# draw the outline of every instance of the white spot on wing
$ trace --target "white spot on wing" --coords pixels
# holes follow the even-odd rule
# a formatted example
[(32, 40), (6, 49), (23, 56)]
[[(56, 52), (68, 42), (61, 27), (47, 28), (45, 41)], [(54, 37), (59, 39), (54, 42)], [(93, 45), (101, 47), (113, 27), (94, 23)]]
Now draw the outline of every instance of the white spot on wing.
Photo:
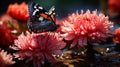
[(39, 11), (37, 8), (33, 13), (34, 16), (38, 10)]
[(54, 6), (52, 7), (50, 8), (52, 9), (50, 9), (48, 14), (50, 15), (54, 12), (55, 8)]
[(52, 11), (50, 11), (49, 14), (50, 16), (52, 13)]
[(42, 21), (43, 19), (43, 17), (39, 17), (39, 21)]
[(37, 8), (38, 4), (35, 4), (34, 8)]
[(55, 15), (55, 13), (52, 14)]
[(35, 4), (34, 8), (37, 8)]
[(43, 9), (43, 7), (38, 7), (39, 9)]

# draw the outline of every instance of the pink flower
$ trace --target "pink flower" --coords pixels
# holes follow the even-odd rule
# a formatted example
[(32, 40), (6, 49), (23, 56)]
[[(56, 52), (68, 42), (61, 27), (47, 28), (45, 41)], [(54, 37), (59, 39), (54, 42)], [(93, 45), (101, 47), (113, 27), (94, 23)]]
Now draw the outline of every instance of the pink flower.
[(18, 36), (13, 34), (17, 34), (17, 28), (18, 24), (17, 26), (17, 21), (13, 19), (9, 16), (8, 15), (4, 15), (0, 17), (0, 46), (7, 46), (14, 43), (14, 39), (18, 38), (16, 37)]
[(27, 4), (24, 2), (20, 3), (22, 4), (14, 3), (16, 4), (10, 4), (8, 8), (7, 13), (14, 18), (19, 20), (26, 21), (27, 21), (29, 17), (28, 10), (28, 4)]
[(88, 44), (86, 43), (88, 42), (98, 42), (105, 41), (106, 38), (110, 36), (111, 36), (111, 31), (109, 29), (113, 26), (113, 22), (112, 24), (108, 19), (109, 18), (104, 16), (106, 15), (102, 14), (97, 15), (97, 11), (93, 11), (91, 14), (89, 10), (87, 10), (86, 13), (83, 13), (83, 11), (81, 11), (81, 14), (78, 14), (78, 12), (74, 13), (73, 14), (69, 16), (67, 20), (63, 22), (63, 26), (60, 27), (63, 29), (61, 29), (65, 34), (64, 33), (65, 40), (70, 40), (68, 41), (72, 40), (72, 43), (70, 47), (72, 47), (70, 48), (74, 47), (77, 43), (79, 48), (80, 47)]
[(62, 37), (58, 35), (60, 34), (47, 32), (43, 33), (34, 33), (30, 34), (28, 31), (26, 36), (22, 33), (18, 38), (18, 40), (15, 40), (15, 45), (11, 47), (15, 50), (21, 50), (14, 55), (21, 60), (23, 59), (27, 59), (27, 63), (28, 62), (32, 60), (34, 65), (34, 67), (41, 67), (41, 64), (43, 64), (45, 60), (46, 57), (47, 61), (54, 62), (55, 62), (55, 60), (53, 56), (54, 55), (61, 55), (62, 53), (61, 49), (65, 47), (65, 43), (61, 40), (64, 38), (60, 38)]
[(110, 11), (113, 12), (120, 12), (120, 0), (108, 0), (108, 6)]
[(4, 67), (9, 66), (15, 63), (13, 60), (13, 56), (10, 54), (9, 54), (3, 50), (0, 50), (0, 67)]
[(120, 27), (116, 29), (115, 28), (114, 34), (115, 34), (113, 38), (113, 41), (116, 43), (120, 44)]

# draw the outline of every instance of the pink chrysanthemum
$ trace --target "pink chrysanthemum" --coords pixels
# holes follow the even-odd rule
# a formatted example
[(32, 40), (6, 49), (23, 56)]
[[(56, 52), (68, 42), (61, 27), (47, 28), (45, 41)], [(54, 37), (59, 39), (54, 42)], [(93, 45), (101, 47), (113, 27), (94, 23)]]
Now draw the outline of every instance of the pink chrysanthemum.
[(21, 50), (15, 54), (15, 56), (22, 60), (23, 59), (27, 59), (27, 63), (28, 62), (32, 60), (34, 65), (34, 67), (41, 67), (41, 64), (43, 64), (45, 60), (46, 57), (47, 61), (54, 62), (55, 62), (55, 60), (53, 56), (54, 55), (61, 55), (62, 53), (61, 49), (65, 47), (65, 43), (61, 40), (63, 39), (59, 34), (50, 32), (40, 33), (34, 33), (30, 34), (28, 31), (26, 36), (23, 34), (21, 34), (18, 38), (18, 40), (15, 40), (15, 45), (11, 47), (14, 49)]
[(14, 3), (16, 4), (10, 4), (8, 8), (7, 13), (8, 14), (14, 18), (19, 20), (26, 21), (27, 21), (29, 17), (28, 10), (28, 4), (27, 4), (24, 2), (20, 3), (22, 4)]
[(16, 37), (18, 36), (14, 34), (17, 34), (18, 31), (17, 26), (18, 26), (17, 23), (18, 25), (17, 21), (10, 17), (11, 16), (6, 15), (2, 15), (1, 17), (0, 15), (0, 46), (8, 46), (14, 43), (14, 39), (18, 38)]
[(116, 29), (115, 28), (114, 32), (115, 36), (114, 34), (113, 40), (114, 42), (120, 44), (120, 27)]
[(13, 60), (13, 56), (10, 54), (9, 54), (3, 50), (0, 49), (0, 67), (4, 67), (9, 66), (15, 63)]
[(108, 6), (110, 11), (113, 12), (120, 12), (120, 0), (108, 0)]
[(91, 14), (89, 10), (87, 10), (86, 13), (83, 13), (83, 11), (81, 11), (81, 14), (78, 14), (78, 12), (74, 13), (68, 17), (68, 18), (64, 23), (63, 21), (63, 26), (61, 26), (62, 29), (60, 30), (65, 33), (64, 37), (65, 35), (65, 40), (73, 40), (73, 41), (70, 47), (74, 47), (77, 43), (79, 48), (80, 47), (87, 44), (87, 42), (98, 42), (105, 41), (106, 38), (110, 36), (111, 36), (111, 31), (109, 29), (113, 26), (113, 22), (112, 24), (108, 19), (109, 18), (104, 16), (106, 15), (102, 14), (97, 15), (97, 11), (93, 11)]

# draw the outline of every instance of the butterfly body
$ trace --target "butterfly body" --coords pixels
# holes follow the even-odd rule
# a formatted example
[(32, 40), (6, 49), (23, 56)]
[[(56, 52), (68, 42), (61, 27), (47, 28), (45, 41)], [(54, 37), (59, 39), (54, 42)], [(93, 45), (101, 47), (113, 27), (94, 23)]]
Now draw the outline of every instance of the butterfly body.
[(42, 7), (38, 4), (33, 2), (32, 3), (28, 3), (30, 4), (28, 5), (30, 18), (28, 21), (28, 27), (30, 30), (31, 31), (36, 33), (40, 32), (51, 31), (55, 31), (59, 26), (60, 25), (56, 25), (55, 22), (55, 12), (54, 14), (55, 9), (53, 6), (48, 12)]

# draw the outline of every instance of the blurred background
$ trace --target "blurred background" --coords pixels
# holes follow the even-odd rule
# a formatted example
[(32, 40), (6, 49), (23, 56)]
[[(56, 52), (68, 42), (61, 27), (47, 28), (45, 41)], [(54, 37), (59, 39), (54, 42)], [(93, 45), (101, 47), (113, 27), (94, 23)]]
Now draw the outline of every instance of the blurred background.
[[(47, 9), (47, 10), (51, 8), (49, 7), (55, 6), (56, 8), (56, 14), (58, 18), (66, 17), (67, 16), (72, 13), (77, 11), (78, 9), (78, 11), (83, 10), (88, 10), (86, 9), (95, 10), (97, 9), (99, 12), (102, 2), (103, 1), (104, 2), (107, 0), (91, 0), (93, 1), (87, 0), (34, 0), (37, 4), (38, 3), (46, 9)], [(0, 5), (0, 14), (1, 14), (5, 13), (9, 5), (9, 4), (14, 3), (18, 2), (16, 3), (22, 3), (23, 1), (27, 3), (33, 1), (31, 0), (1, 0)]]

